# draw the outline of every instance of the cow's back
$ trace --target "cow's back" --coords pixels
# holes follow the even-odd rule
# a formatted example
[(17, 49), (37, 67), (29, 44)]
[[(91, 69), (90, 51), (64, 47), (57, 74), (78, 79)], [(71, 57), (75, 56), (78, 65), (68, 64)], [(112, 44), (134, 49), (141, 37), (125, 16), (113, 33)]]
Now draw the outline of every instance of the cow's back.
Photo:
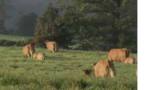
[(108, 54), (108, 59), (112, 61), (116, 61), (123, 62), (129, 55), (129, 51), (126, 49), (111, 49)]

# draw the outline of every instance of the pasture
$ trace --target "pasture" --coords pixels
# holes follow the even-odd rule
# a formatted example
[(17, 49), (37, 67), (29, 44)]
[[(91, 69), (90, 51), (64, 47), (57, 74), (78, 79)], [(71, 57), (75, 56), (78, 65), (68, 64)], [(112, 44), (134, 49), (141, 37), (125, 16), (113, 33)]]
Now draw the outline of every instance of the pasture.
[(12, 35), (8, 35), (0, 34), (0, 40), (5, 40), (18, 42), (16, 41), (25, 41), (32, 38), (33, 37), (24, 36)]
[[(66, 50), (60, 50), (60, 52), (54, 53), (49, 53), (46, 49), (42, 48), (36, 48), (37, 51), (40, 51), (45, 53), (47, 57), (46, 57), (45, 61), (35, 61), (32, 59), (27, 59), (27, 60), (22, 56), (21, 47), (0, 47), (0, 90), (137, 90), (137, 81), (136, 72), (137, 66), (136, 64), (132, 65), (125, 64), (121, 63), (115, 63), (116, 73), (117, 71), (117, 76), (114, 78), (95, 78), (92, 74), (90, 77), (86, 77), (83, 72), (82, 70), (87, 69), (91, 69), (93, 65), (93, 63), (97, 62), (98, 59), (102, 59), (106, 58), (106, 52), (96, 51), (86, 51)], [(136, 56), (136, 54), (133, 55)]]

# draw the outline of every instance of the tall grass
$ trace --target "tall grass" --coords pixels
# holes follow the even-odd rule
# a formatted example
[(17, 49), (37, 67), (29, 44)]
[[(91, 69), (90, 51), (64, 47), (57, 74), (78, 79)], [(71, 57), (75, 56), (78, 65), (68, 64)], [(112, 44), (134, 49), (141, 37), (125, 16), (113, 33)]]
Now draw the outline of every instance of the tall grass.
[(129, 65), (121, 63), (115, 63), (115, 67), (117, 70), (117, 76), (114, 78), (96, 78), (92, 75), (93, 76), (87, 77), (85, 76), (82, 70), (85, 69), (91, 69), (93, 64), (93, 63), (97, 62), (100, 58), (105, 60), (106, 56), (106, 53), (101, 53), (97, 51), (81, 51), (61, 50), (60, 52), (54, 53), (50, 53), (46, 50), (38, 47), (37, 51), (40, 51), (45, 53), (47, 57), (45, 61), (39, 62), (41, 61), (36, 61), (30, 58), (31, 59), (26, 59), (22, 56), (21, 49), (20, 47), (0, 47), (0, 90), (137, 90), (137, 86), (136, 69), (137, 65)]
[(27, 37), (29, 36), (25, 37), (27, 36), (22, 36), (10, 35), (6, 35), (0, 34), (0, 40), (4, 40), (13, 41), (25, 41), (32, 38), (33, 37)]

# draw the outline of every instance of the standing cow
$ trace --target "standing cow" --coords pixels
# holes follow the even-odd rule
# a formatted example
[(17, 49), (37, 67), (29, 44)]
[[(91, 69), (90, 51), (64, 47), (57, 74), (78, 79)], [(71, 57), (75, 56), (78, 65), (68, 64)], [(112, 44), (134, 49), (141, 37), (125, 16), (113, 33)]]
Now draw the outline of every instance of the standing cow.
[(94, 73), (96, 77), (112, 77), (112, 79), (115, 75), (115, 70), (114, 65), (112, 61), (100, 60), (96, 63), (95, 62), (93, 69), (94, 67)]
[(128, 56), (129, 58), (129, 51), (127, 49), (123, 48), (121, 49), (111, 49), (108, 54), (108, 58), (111, 62), (112, 61), (124, 62), (124, 61)]
[(58, 46), (56, 42), (54, 41), (45, 41), (46, 47), (48, 50), (48, 51), (53, 52), (53, 53), (58, 51)]
[(24, 46), (22, 49), (23, 54), (25, 58), (31, 57), (33, 54), (34, 52), (35, 54), (35, 45), (33, 41), (32, 43), (30, 43)]

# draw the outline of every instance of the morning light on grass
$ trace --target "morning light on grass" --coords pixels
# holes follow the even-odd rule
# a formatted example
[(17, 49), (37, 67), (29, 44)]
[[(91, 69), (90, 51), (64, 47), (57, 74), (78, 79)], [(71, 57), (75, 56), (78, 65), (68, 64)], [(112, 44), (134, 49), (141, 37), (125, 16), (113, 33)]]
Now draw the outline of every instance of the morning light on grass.
[(93, 63), (97, 62), (100, 58), (105, 59), (106, 57), (106, 53), (108, 52), (92, 51), (68, 50), (60, 50), (59, 52), (53, 53), (48, 52), (46, 49), (42, 48), (38, 48), (37, 51), (40, 51), (45, 53), (47, 58), (43, 61), (36, 61), (30, 58), (29, 59), (25, 59), (22, 55), (21, 47), (0, 47), (0, 58), (1, 56), (0, 63), (0, 90), (27, 90), (25, 89), (32, 90), (137, 90), (137, 81), (136, 70), (137, 66), (136, 64), (130, 65), (116, 62), (115, 65), (116, 70), (117, 74), (114, 78), (97, 78), (93, 75), (90, 75), (88, 78), (83, 72), (84, 69), (91, 69), (93, 65)]
[(0, 90), (137, 90), (138, 85), (137, 79), (138, 75), (137, 71), (138, 62), (137, 57), (138, 53), (137, 48), (137, 0), (0, 0)]

